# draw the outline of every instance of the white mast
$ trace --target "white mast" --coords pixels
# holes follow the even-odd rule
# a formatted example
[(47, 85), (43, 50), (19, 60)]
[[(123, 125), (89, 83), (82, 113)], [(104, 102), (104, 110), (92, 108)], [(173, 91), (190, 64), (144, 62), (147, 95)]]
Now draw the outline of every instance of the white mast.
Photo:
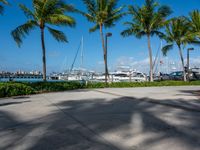
[(83, 69), (83, 54), (84, 44), (84, 40), (82, 35), (81, 46), (81, 62), (80, 69)]

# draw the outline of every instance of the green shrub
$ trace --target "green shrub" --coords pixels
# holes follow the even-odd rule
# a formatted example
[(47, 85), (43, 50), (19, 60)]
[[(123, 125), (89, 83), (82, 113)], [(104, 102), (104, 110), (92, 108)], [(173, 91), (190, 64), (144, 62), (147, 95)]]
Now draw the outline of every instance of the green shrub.
[(24, 83), (10, 82), (0, 83), (0, 97), (6, 97), (22, 95), (26, 95), (38, 93), (47, 92), (53, 92), (71, 90), (75, 89), (90, 88), (106, 88), (104, 87), (113, 88), (119, 88), (138, 87), (147, 87), (166, 86), (181, 86), (196, 85), (200, 85), (200, 81), (193, 81), (189, 82), (179, 81), (160, 81), (156, 82), (124, 82), (110, 83), (106, 85), (105, 83), (94, 83), (88, 82), (88, 84), (77, 82), (46, 82), (28, 83)]
[(63, 91), (68, 90), (79, 89), (84, 87), (84, 84), (79, 82), (39, 82), (35, 83), (25, 83), (30, 86), (38, 92), (50, 92)]
[(21, 83), (1, 83), (0, 86), (0, 97), (8, 97), (12, 96), (25, 95), (34, 94), (35, 92), (35, 90), (29, 86), (25, 85)]
[(137, 87), (149, 87), (166, 86), (183, 86), (196, 85), (200, 85), (200, 81), (193, 81), (189, 82), (179, 81), (157, 81), (153, 82), (122, 82), (108, 83), (107, 87), (106, 85), (105, 83), (89, 83), (87, 84), (87, 88), (103, 88), (108, 87), (111, 88), (120, 88)]

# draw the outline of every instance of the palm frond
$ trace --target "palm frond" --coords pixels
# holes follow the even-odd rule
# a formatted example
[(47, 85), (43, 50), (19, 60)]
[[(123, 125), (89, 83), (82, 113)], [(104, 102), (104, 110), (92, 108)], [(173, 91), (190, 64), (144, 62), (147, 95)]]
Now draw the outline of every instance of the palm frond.
[(163, 47), (162, 50), (164, 56), (166, 56), (168, 51), (172, 49), (173, 49), (173, 43), (169, 44)]
[(85, 5), (87, 9), (88, 13), (92, 14), (90, 15), (95, 15), (96, 14), (97, 6), (97, 2), (96, 4), (94, 0), (83, 0), (83, 2)]
[(1, 3), (9, 5), (7, 4), (9, 4), (7, 0), (0, 0)]
[(89, 32), (95, 32), (98, 28), (99, 30), (99, 24), (94, 25), (91, 29), (90, 27)]
[(19, 6), (26, 16), (28, 18), (34, 18), (34, 13), (24, 5), (23, 4), (19, 4)]
[(4, 8), (1, 4), (0, 6), (0, 14), (2, 15), (4, 11)]
[(55, 15), (51, 15), (47, 21), (47, 23), (54, 25), (62, 25), (67, 26), (74, 27), (76, 23), (74, 19), (74, 18), (71, 17), (66, 15), (58, 14), (53, 14)]
[(166, 17), (172, 14), (173, 12), (169, 6), (164, 5), (162, 6), (158, 9), (158, 15), (159, 13), (162, 17)]
[(123, 37), (127, 37), (133, 35), (134, 35), (133, 29), (132, 28), (129, 28), (125, 29), (125, 30), (121, 32), (121, 34)]
[(117, 20), (118, 21), (124, 14), (123, 12), (122, 14), (122, 9), (125, 7), (123, 6), (117, 8), (117, 6), (118, 0), (83, 0), (84, 3), (87, 9), (87, 12), (82, 12), (80, 11), (81, 14), (87, 18), (87, 20), (95, 24), (101, 24), (105, 27), (108, 28), (114, 26)]
[(150, 36), (156, 35), (160, 37), (164, 34), (159, 30), (161, 29), (166, 25), (168, 24), (166, 17), (168, 17), (171, 13), (171, 9), (167, 6), (161, 6), (153, 0), (145, 0), (145, 4), (142, 6), (141, 7), (137, 6), (128, 6), (128, 14), (131, 15), (132, 19), (132, 24), (133, 25), (129, 24), (129, 30), (127, 31), (130, 31), (130, 27), (132, 28), (131, 32), (136, 32), (128, 35), (134, 35), (138, 38), (142, 38), (140, 37), (146, 35), (152, 35)]
[[(3, 5), (0, 5), (0, 14), (2, 15), (4, 11), (4, 9)], [(8, 5), (9, 3), (5, 0), (0, 0), (0, 3), (4, 3), (2, 4)]]
[(49, 27), (47, 27), (48, 30), (55, 39), (59, 42), (68, 42), (67, 38), (63, 32)]
[(27, 34), (28, 36), (29, 32), (37, 26), (38, 26), (37, 22), (36, 22), (32, 20), (29, 21), (22, 25), (18, 27), (14, 30), (11, 32), (11, 34), (15, 41), (15, 42), (18, 44), (19, 48), (22, 43), (22, 38), (24, 38)]
[(156, 30), (154, 31), (155, 30), (151, 31), (151, 36), (157, 35), (159, 38), (164, 38), (164, 33)]
[(195, 10), (191, 12), (190, 15), (189, 21), (190, 21), (192, 27), (192, 31), (197, 34), (198, 37), (200, 37), (199, 34), (200, 36), (200, 14), (199, 10)]

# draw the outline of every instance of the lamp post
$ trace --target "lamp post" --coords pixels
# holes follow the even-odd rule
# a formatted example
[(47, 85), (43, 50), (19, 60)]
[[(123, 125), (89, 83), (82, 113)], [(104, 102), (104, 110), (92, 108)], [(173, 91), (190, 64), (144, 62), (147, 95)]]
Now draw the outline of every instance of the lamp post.
[(107, 63), (107, 55), (108, 45), (107, 47), (108, 43), (108, 37), (111, 37), (112, 35), (112, 33), (108, 32), (110, 33), (106, 33), (105, 38), (105, 51), (106, 49), (105, 54), (105, 66), (106, 64), (105, 73), (105, 82), (107, 83), (108, 72)]
[(194, 48), (188, 48), (187, 51), (187, 76), (189, 81), (189, 58), (190, 60), (189, 56), (190, 58), (190, 53), (189, 55), (190, 51), (194, 50)]

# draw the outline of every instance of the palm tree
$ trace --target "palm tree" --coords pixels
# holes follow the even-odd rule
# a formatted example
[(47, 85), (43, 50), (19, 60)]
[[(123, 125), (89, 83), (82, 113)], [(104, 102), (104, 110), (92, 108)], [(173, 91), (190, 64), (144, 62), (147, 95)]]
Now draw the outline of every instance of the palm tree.
[(167, 44), (168, 45), (164, 46), (162, 50), (164, 55), (166, 55), (169, 50), (173, 48), (174, 45), (177, 45), (179, 52), (180, 57), (182, 65), (183, 73), (184, 77), (184, 81), (187, 81), (186, 76), (185, 66), (184, 61), (182, 50), (183, 50), (183, 46), (185, 46), (188, 44), (196, 43), (197, 44), (199, 43), (196, 39), (194, 34), (191, 34), (192, 32), (191, 24), (190, 23), (187, 19), (188, 18), (182, 17), (177, 17), (179, 18), (175, 18), (171, 19), (171, 20), (167, 26), (166, 24), (166, 34), (162, 37), (166, 40)]
[(152, 56), (151, 41), (151, 37), (155, 35), (160, 36), (162, 35), (162, 32), (160, 32), (160, 29), (163, 28), (166, 23), (166, 17), (167, 17), (172, 13), (171, 9), (167, 6), (161, 6), (156, 2), (153, 0), (145, 0), (145, 4), (141, 7), (137, 6), (129, 6), (128, 9), (128, 15), (129, 13), (132, 17), (132, 21), (130, 22), (125, 22), (124, 24), (129, 27), (120, 34), (125, 37), (134, 35), (135, 36), (138, 38), (140, 38), (144, 36), (147, 36), (148, 44), (149, 57), (150, 67), (150, 81), (153, 81), (153, 67)]
[[(2, 16), (4, 9), (4, 7), (0, 4), (0, 13)], [(0, 3), (2, 3), (8, 5), (8, 2), (5, 0), (0, 0)]]
[(120, 19), (123, 15), (122, 11), (123, 7), (121, 7), (117, 8), (117, 6), (118, 0), (83, 0), (83, 1), (87, 8), (87, 12), (86, 13), (82, 12), (82, 13), (88, 20), (89, 21), (95, 24), (89, 31), (92, 32), (96, 31), (98, 28), (100, 31), (100, 33), (103, 51), (104, 56), (105, 72), (105, 82), (107, 83), (108, 72), (107, 61), (107, 51), (105, 45), (104, 35), (103, 30), (105, 28), (113, 27), (115, 25), (114, 23)]
[(65, 3), (64, 1), (60, 0), (33, 0), (32, 4), (33, 6), (33, 10), (29, 9), (25, 5), (21, 4), (19, 5), (21, 9), (27, 17), (28, 21), (22, 25), (19, 26), (14, 30), (11, 33), (14, 39), (18, 45), (19, 46), (19, 48), (22, 43), (22, 38), (29, 34), (29, 33), (32, 29), (39, 28), (41, 33), (42, 54), (43, 54), (42, 58), (43, 66), (43, 80), (46, 81), (46, 53), (44, 37), (44, 31), (46, 27), (48, 30), (55, 39), (60, 42), (67, 42), (67, 38), (64, 33), (58, 30), (52, 28), (52, 25), (59, 26), (68, 26), (73, 27), (75, 24), (75, 20), (71, 17), (67, 15), (64, 14), (67, 12), (72, 12), (75, 10), (72, 6)]

